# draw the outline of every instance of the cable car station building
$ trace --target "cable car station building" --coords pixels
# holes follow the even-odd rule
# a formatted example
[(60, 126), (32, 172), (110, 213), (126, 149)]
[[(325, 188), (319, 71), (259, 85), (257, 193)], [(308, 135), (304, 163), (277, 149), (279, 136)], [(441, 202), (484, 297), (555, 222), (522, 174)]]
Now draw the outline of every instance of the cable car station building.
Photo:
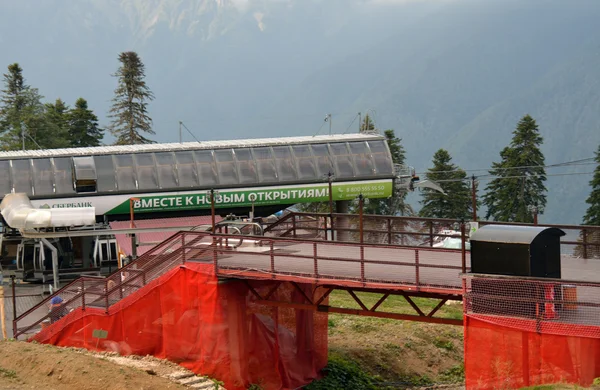
[(368, 198), (386, 198), (392, 195), (396, 177), (391, 155), (384, 137), (378, 135), (350, 134), (306, 137), (113, 146), (86, 148), (0, 152), (0, 195), (25, 193), (35, 209), (93, 208), (96, 221), (94, 236), (70, 230), (68, 236), (51, 233), (57, 226), (46, 226), (47, 243), (27, 238), (3, 219), (3, 262), (16, 262), (17, 269), (27, 274), (39, 271), (49, 272), (51, 245), (55, 247), (61, 268), (98, 271), (105, 264), (115, 264), (119, 250), (117, 241), (108, 228), (117, 221), (129, 219), (132, 211), (137, 219), (154, 220), (185, 216), (186, 226), (207, 222), (198, 217), (210, 214), (211, 204), (210, 193), (214, 191), (216, 212), (223, 215), (231, 213), (247, 214), (251, 209), (263, 217), (295, 203), (328, 201), (330, 176), (333, 202), (353, 200), (360, 194)]

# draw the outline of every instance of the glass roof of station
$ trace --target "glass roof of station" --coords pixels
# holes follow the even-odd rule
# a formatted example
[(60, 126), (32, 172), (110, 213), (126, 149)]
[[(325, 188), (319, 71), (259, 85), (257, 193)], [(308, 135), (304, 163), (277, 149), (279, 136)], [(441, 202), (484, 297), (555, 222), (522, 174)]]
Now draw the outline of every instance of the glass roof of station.
[(333, 172), (337, 181), (364, 180), (393, 177), (393, 166), (391, 156), (384, 138), (376, 135), (351, 134), (345, 135), (228, 141), (210, 141), (198, 143), (159, 144), (9, 152), (0, 152), (0, 194), (15, 192), (24, 192), (35, 198), (70, 196), (70, 195), (178, 191), (215, 188), (227, 188), (322, 182), (327, 172)]

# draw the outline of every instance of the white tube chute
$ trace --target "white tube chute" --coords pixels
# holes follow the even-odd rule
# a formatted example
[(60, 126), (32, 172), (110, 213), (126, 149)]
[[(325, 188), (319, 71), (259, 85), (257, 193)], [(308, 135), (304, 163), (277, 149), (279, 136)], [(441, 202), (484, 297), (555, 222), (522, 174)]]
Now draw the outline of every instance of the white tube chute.
[(65, 227), (78, 226), (87, 226), (95, 224), (95, 207), (35, 209), (28, 197), (25, 193), (13, 193), (5, 195), (0, 205), (0, 211), (8, 226), (15, 229), (24, 230), (39, 228)]

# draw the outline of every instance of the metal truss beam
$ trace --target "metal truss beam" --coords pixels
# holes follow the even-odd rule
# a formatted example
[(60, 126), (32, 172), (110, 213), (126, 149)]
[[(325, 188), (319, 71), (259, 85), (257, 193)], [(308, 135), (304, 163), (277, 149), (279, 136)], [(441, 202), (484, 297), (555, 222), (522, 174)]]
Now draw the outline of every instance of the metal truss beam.
[[(402, 320), (462, 326), (463, 320), (456, 319), (433, 317), (448, 300), (461, 300), (460, 296), (452, 295), (412, 292), (385, 291), (356, 288), (348, 288), (332, 286), (319, 286), (313, 293), (313, 299), (295, 282), (276, 281), (263, 297), (252, 285), (250, 281), (244, 280), (250, 291), (257, 299), (256, 303), (267, 306), (289, 308), (319, 312), (333, 313)], [(392, 295), (403, 296), (417, 314), (404, 314), (381, 311), (377, 309)], [(346, 291), (358, 305), (360, 309), (343, 308), (322, 304), (334, 290)], [(280, 301), (273, 298), (280, 286), (285, 283), (290, 283), (302, 296), (303, 302)], [(438, 304), (426, 314), (412, 298), (418, 297), (441, 300)], [(382, 294), (378, 301), (370, 308), (358, 297), (357, 292), (365, 292)], [(318, 298), (316, 294), (319, 289), (325, 290)]]

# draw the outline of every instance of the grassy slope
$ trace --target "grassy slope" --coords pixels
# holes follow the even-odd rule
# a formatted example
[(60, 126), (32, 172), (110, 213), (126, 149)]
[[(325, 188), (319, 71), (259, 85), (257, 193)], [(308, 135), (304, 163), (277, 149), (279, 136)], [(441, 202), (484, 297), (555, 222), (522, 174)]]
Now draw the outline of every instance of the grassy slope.
[[(363, 370), (385, 382), (409, 382), (415, 384), (425, 384), (433, 382), (461, 382), (463, 377), (463, 329), (457, 326), (433, 324), (378, 318), (331, 314), (329, 318), (329, 347), (331, 356), (356, 362)], [(401, 297), (390, 297), (377, 310), (407, 314), (414, 314), (412, 307)], [(334, 292), (330, 297), (330, 305), (347, 308), (360, 308), (353, 298), (345, 292)], [(458, 319), (462, 318), (462, 304), (450, 304), (443, 307), (435, 316)], [(439, 301), (426, 299), (414, 299), (419, 307), (426, 312), (436, 306)], [(369, 307), (375, 304), (381, 296), (376, 294), (358, 294), (362, 301)]]

